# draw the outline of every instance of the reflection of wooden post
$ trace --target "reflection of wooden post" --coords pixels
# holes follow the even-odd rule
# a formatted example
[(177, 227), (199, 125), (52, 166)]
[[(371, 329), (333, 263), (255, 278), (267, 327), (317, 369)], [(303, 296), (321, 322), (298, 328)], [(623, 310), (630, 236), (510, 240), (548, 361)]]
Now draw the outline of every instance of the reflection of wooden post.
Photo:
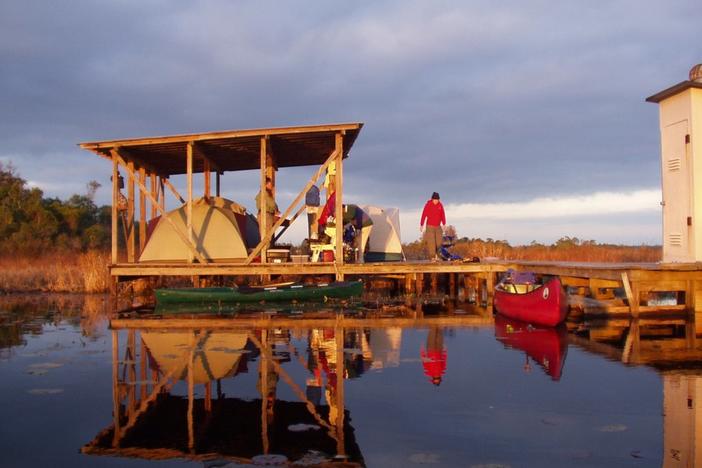
[(194, 450), (195, 441), (194, 440), (194, 420), (193, 416), (194, 406), (194, 372), (193, 367), (196, 343), (194, 331), (191, 336), (190, 343), (191, 347), (187, 366), (188, 390), (188, 410), (187, 414), (188, 434), (188, 446), (191, 452)]
[(267, 363), (268, 347), (267, 330), (263, 329), (261, 332), (261, 342), (262, 348), (259, 363), (260, 384), (261, 400), (262, 398), (261, 409), (261, 436), (262, 440), (263, 454), (268, 454), (269, 450), (268, 429), (267, 407), (268, 387), (268, 361)]
[(336, 429), (337, 451), (337, 455), (345, 455), (344, 432), (344, 413), (345, 409), (344, 400), (344, 376), (345, 372), (344, 361), (344, 329), (341, 327), (335, 327), (336, 354), (336, 367), (337, 381), (336, 390), (337, 388), (336, 398), (337, 418), (335, 422)]
[(144, 401), (147, 396), (147, 370), (146, 351), (146, 347), (144, 341), (140, 338), (140, 381), (140, 401)]
[(129, 370), (128, 377), (128, 414), (131, 418), (136, 408), (136, 390), (135, 386), (136, 378), (136, 357), (135, 353), (136, 351), (135, 330), (131, 328), (128, 332), (127, 351), (126, 355), (128, 362), (126, 364)]
[(212, 408), (212, 383), (213, 382), (209, 381), (205, 383), (205, 400), (204, 405), (205, 409), (208, 413), (211, 412)]
[[(335, 262), (339, 265), (343, 265), (344, 261), (343, 256), (343, 207), (342, 203), (343, 185), (343, 170), (342, 166), (343, 156), (343, 137), (341, 133), (336, 133), (335, 138), (335, 149), (337, 153), (335, 179), (335, 195), (336, 193), (335, 206), (336, 248), (335, 253)], [(337, 270), (336, 277), (337, 281), (343, 281), (344, 275)]]
[(113, 398), (113, 421), (114, 425), (113, 440), (113, 447), (119, 447), (120, 423), (120, 407), (119, 386), (119, 382), (118, 378), (119, 374), (119, 349), (118, 334), (117, 330), (112, 330), (112, 376)]

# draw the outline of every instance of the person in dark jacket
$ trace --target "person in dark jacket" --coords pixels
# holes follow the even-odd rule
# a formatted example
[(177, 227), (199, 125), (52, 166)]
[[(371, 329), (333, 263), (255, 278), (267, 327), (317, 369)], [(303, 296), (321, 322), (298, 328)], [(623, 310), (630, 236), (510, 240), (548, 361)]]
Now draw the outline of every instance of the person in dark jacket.
[[(446, 221), (444, 208), (440, 200), (440, 196), (437, 192), (433, 192), (431, 199), (426, 202), (422, 214), (420, 222), (420, 229), (424, 234), (423, 238), (426, 251), (429, 258), (433, 261), (437, 261), (439, 258), (437, 253), (442, 244), (442, 226), (446, 226)], [(426, 222), (426, 230), (425, 227), (425, 220)]]

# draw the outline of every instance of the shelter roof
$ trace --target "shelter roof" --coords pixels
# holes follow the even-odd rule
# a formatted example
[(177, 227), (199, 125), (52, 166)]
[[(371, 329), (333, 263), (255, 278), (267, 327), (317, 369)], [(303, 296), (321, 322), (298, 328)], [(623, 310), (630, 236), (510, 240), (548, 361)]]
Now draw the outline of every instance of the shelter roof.
[(691, 88), (695, 88), (702, 89), (702, 83), (695, 81), (684, 81), (666, 89), (646, 98), (646, 102), (658, 103), (674, 95)]
[(118, 149), (123, 156), (139, 165), (165, 176), (186, 173), (187, 145), (193, 142), (196, 156), (193, 162), (193, 172), (204, 172), (204, 157), (211, 162), (213, 170), (220, 172), (258, 169), (260, 165), (260, 139), (265, 136), (268, 140), (268, 147), (277, 167), (287, 167), (323, 164), (335, 148), (335, 135), (341, 131), (343, 135), (344, 158), (349, 152), (364, 123), (350, 123), (306, 126), (235, 130), (156, 137), (151, 137), (78, 143), (80, 147), (107, 158), (111, 158), (111, 149)]

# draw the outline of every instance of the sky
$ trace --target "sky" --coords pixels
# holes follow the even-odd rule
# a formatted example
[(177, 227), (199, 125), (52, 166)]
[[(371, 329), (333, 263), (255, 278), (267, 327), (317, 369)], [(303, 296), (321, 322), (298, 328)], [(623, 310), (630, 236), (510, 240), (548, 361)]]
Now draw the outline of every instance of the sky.
[[(448, 217), (460, 236), (506, 240), (513, 244), (550, 243), (564, 236), (626, 244), (661, 244), (659, 108), (643, 99), (687, 78), (690, 67), (702, 61), (699, 27), (702, 7), (700, 0), (563, 2), (522, 0), (490, 1), (241, 1), (121, 0), (53, 2), (26, 0), (0, 0), (0, 162), (13, 164), (20, 176), (49, 196), (64, 198), (84, 192), (91, 179), (101, 183), (96, 202), (109, 204), (110, 163), (77, 147), (78, 142), (237, 129), (363, 121), (364, 126), (344, 165), (344, 202), (400, 207), (403, 242), (418, 239), (420, 210), (433, 191), (439, 192)], [(258, 177), (255, 171), (224, 175), (222, 194), (253, 209)], [(281, 169), (277, 176), (279, 204), (283, 209), (305, 184), (313, 168)], [(295, 227), (288, 240), (299, 242), (305, 227)]]

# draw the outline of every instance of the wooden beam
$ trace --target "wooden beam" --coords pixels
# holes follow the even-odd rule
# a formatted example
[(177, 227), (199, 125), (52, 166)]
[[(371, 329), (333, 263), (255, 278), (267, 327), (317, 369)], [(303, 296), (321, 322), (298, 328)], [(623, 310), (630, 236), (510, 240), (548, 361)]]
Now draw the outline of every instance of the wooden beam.
[(112, 173), (112, 196), (111, 219), (111, 261), (113, 265), (118, 263), (118, 210), (117, 208), (119, 200), (119, 184), (118, 159), (113, 155), (111, 155), (113, 164)]
[[(182, 232), (182, 231), (165, 213), (159, 205), (158, 209), (160, 210), (163, 217), (166, 221), (170, 223), (176, 233), (190, 250), (197, 259), (202, 263), (207, 263), (207, 260), (202, 256), (193, 243), (188, 240), (187, 234)], [(120, 164), (129, 172), (129, 168), (116, 150), (112, 150), (113, 157), (116, 157)], [(146, 193), (148, 193), (147, 189), (144, 185), (140, 184), (140, 189)], [(157, 203), (156, 199), (152, 199), (153, 203)], [(150, 192), (148, 197), (151, 197)]]
[(303, 204), (294, 215), (290, 220), (290, 221), (287, 225), (283, 227), (273, 240), (274, 245), (278, 240), (287, 230), (294, 222), (299, 216), (306, 208), (306, 205)]
[[(139, 230), (139, 254), (143, 252), (146, 240), (146, 194), (140, 190), (139, 193), (139, 223), (140, 221)], [(146, 185), (146, 179), (147, 177), (145, 168), (141, 167), (139, 169), (139, 180), (141, 181), (141, 185)]]
[[(152, 196), (151, 199), (159, 200), (160, 195), (159, 191), (159, 187), (157, 178), (157, 174), (154, 173), (150, 173), (150, 192)], [(151, 201), (150, 219), (156, 218), (157, 214), (157, 210), (154, 203)]]
[(184, 198), (180, 195), (176, 189), (172, 184), (168, 178), (163, 178), (162, 176), (161, 180), (163, 184), (169, 188), (174, 195), (180, 202), (181, 204), (185, 204), (186, 202)]
[(260, 252), (263, 247), (269, 240), (271, 236), (271, 232), (275, 232), (292, 211), (292, 210), (304, 196), (311, 186), (315, 184), (321, 175), (328, 166), (337, 156), (337, 153), (335, 149), (330, 155), (328, 159), (322, 164), (313, 177), (309, 180), (307, 184), (297, 196), (279, 219), (274, 225), (269, 233), (267, 233), (265, 238), (263, 237), (258, 245), (248, 256), (244, 263), (248, 266), (253, 259)]
[(634, 290), (629, 280), (627, 272), (622, 272), (621, 274), (622, 282), (629, 305), (631, 313), (634, 317), (638, 316), (639, 308), (640, 307), (638, 294), (634, 294)]
[[(193, 185), (193, 143), (189, 142), (186, 147), (186, 165), (187, 193), (186, 220), (186, 227), (188, 239), (191, 245), (194, 242), (192, 217)], [(192, 263), (194, 257), (190, 254), (187, 262)]]
[(195, 156), (200, 158), (209, 165), (210, 169), (220, 172), (222, 170), (219, 164), (214, 161), (210, 156), (205, 153), (205, 148), (201, 143), (197, 142), (193, 142), (193, 149)]
[(211, 176), (210, 165), (209, 161), (205, 160), (204, 163), (204, 168), (203, 172), (204, 180), (204, 196), (208, 201), (211, 197)]
[(134, 139), (115, 140), (95, 142), (86, 142), (78, 144), (81, 148), (94, 151), (101, 149), (111, 149), (118, 147), (138, 146), (164, 143), (191, 142), (213, 140), (218, 140), (226, 138), (232, 138), (266, 136), (280, 135), (302, 133), (315, 133), (348, 131), (357, 130), (362, 127), (363, 123), (346, 123), (342, 124), (319, 125), (243, 130), (238, 130), (192, 134), (186, 134), (169, 136)]
[(128, 201), (127, 210), (127, 258), (128, 262), (134, 262), (135, 260), (136, 241), (135, 224), (135, 184), (136, 176), (134, 170), (134, 164), (132, 161), (128, 161), (127, 169), (129, 173), (128, 178), (128, 184), (127, 188), (128, 192), (127, 203)]
[(267, 212), (266, 180), (267, 150), (267, 137), (260, 137), (260, 175), (259, 210), (258, 216), (259, 220), (259, 230), (261, 242), (261, 263), (267, 263), (267, 248), (265, 248), (266, 242), (262, 242), (268, 239)]
[[(344, 261), (343, 256), (343, 206), (342, 202), (343, 194), (343, 170), (342, 166), (343, 156), (343, 136), (339, 131), (335, 136), (335, 150), (337, 155), (335, 177), (335, 218), (336, 238), (335, 261), (336, 265), (343, 265)], [(338, 281), (344, 280), (343, 272), (336, 275)]]

